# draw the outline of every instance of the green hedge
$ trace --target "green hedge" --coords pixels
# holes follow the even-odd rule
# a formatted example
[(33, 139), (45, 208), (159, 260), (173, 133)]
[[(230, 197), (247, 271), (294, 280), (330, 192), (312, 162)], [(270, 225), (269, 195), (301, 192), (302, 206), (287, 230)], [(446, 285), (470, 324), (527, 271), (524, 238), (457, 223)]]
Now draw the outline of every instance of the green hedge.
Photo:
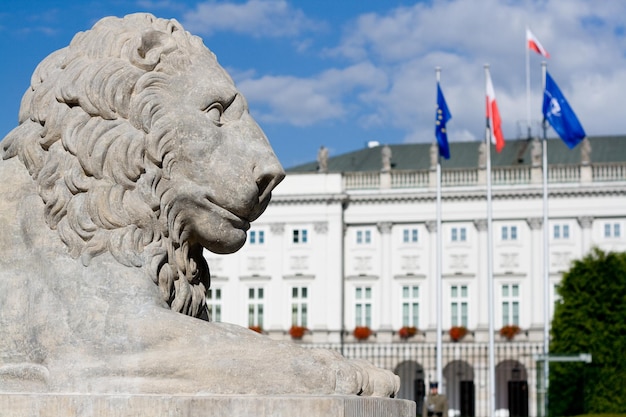
[[(552, 338), (549, 349), (552, 354), (568, 354), (591, 353), (593, 359), (591, 364), (572, 362), (550, 364), (549, 416), (573, 416), (594, 413), (626, 413), (626, 253), (603, 252), (595, 248), (591, 253), (581, 260), (575, 261), (570, 269), (564, 276), (558, 290), (561, 300), (556, 306), (552, 326)], [(619, 414), (601, 414), (605, 416)]]

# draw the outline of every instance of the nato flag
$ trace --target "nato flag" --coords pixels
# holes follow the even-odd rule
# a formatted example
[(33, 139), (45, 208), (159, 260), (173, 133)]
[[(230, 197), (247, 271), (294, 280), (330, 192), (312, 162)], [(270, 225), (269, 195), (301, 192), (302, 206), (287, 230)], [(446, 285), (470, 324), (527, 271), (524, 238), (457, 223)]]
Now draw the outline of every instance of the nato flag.
[(435, 132), (438, 144), (439, 152), (440, 156), (446, 159), (450, 159), (449, 143), (448, 145), (446, 123), (452, 117), (449, 111), (444, 97), (438, 81), (437, 86), (437, 106), (435, 126)]
[(550, 74), (546, 72), (546, 81), (543, 104), (543, 113), (544, 117), (550, 124), (569, 148), (572, 149), (586, 137), (586, 134), (578, 119)]

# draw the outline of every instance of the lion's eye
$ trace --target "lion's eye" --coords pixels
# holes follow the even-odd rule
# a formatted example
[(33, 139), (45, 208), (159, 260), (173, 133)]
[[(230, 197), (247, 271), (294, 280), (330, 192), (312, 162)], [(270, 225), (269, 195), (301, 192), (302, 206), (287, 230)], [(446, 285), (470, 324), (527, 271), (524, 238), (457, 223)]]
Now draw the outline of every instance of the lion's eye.
[(210, 120), (217, 125), (221, 125), (222, 123), (222, 116), (224, 111), (223, 106), (219, 103), (212, 103), (205, 111), (205, 112)]

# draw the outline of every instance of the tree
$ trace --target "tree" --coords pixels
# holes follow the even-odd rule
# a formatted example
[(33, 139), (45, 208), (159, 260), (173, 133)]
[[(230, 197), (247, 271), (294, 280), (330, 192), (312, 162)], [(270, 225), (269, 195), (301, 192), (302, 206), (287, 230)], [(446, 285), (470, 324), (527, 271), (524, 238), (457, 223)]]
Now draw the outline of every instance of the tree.
[(569, 416), (590, 413), (626, 413), (626, 253), (605, 252), (595, 249), (581, 260), (577, 260), (563, 278), (558, 290), (561, 300), (557, 303), (552, 324), (551, 354), (569, 354), (592, 353), (592, 364), (572, 363), (550, 363), (549, 410), (550, 416)]

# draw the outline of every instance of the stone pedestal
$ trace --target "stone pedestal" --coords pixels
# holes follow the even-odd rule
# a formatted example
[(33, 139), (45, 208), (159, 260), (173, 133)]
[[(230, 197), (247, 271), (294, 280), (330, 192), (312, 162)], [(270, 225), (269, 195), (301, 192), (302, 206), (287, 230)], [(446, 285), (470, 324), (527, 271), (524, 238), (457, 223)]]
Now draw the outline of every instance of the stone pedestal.
[(260, 396), (162, 395), (140, 395), (38, 394), (32, 393), (8, 394), (0, 394), (0, 417), (158, 417), (162, 416), (177, 417), (321, 417), (415, 417), (415, 402), (406, 400), (350, 396)]

